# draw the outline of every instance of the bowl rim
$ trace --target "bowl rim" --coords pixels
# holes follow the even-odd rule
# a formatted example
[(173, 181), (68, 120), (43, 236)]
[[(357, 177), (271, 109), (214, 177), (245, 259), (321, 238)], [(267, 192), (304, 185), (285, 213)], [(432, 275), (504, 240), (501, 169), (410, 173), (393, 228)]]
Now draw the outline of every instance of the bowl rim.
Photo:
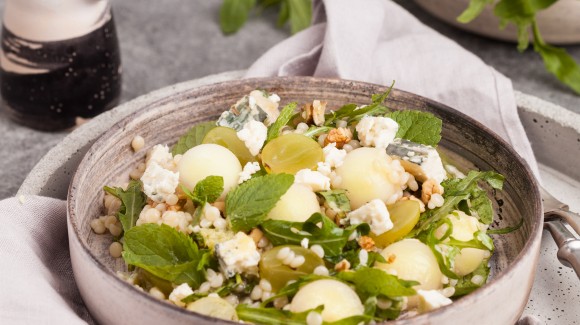
[[(265, 84), (275, 81), (281, 82), (300, 81), (312, 81), (333, 84), (347, 84), (374, 88), (380, 91), (385, 91), (389, 86), (353, 80), (334, 78), (323, 78), (307, 76), (285, 76), (281, 77), (270, 77), (250, 78), (231, 80), (205, 85), (197, 88), (180, 91), (157, 99), (141, 109), (131, 113), (114, 124), (92, 144), (75, 171), (67, 193), (67, 222), (73, 230), (68, 236), (70, 240), (72, 235), (74, 239), (97, 268), (122, 286), (162, 308), (167, 308), (182, 314), (186, 317), (195, 317), (204, 319), (208, 321), (221, 322), (229, 324), (240, 324), (235, 322), (212, 317), (185, 309), (155, 298), (142, 290), (138, 290), (132, 285), (120, 278), (106, 266), (99, 261), (80, 237), (80, 231), (75, 216), (76, 194), (78, 190), (78, 184), (82, 170), (89, 170), (86, 165), (89, 159), (113, 133), (119, 130), (123, 130), (127, 123), (138, 116), (154, 109), (158, 103), (180, 94), (188, 94), (191, 98), (197, 93), (214, 87), (233, 87), (241, 84), (261, 82)], [(470, 123), (491, 137), (507, 150), (514, 160), (523, 170), (527, 181), (531, 182), (532, 192), (527, 194), (533, 199), (532, 211), (538, 211), (532, 220), (530, 235), (520, 251), (506, 270), (495, 276), (487, 283), (473, 292), (460, 298), (449, 305), (441, 307), (433, 311), (406, 319), (387, 321), (395, 324), (408, 321), (415, 322), (427, 321), (428, 317), (444, 313), (456, 306), (466, 306), (476, 297), (485, 295), (495, 288), (497, 283), (512, 273), (528, 254), (539, 253), (539, 249), (532, 251), (532, 246), (539, 240), (543, 226), (543, 212), (538, 182), (526, 161), (517, 153), (509, 143), (489, 128), (471, 117), (443, 103), (409, 92), (394, 88), (392, 94), (398, 93), (419, 99), (438, 110), (454, 115)], [(527, 295), (528, 297), (531, 289), (531, 283)], [(519, 313), (523, 312), (523, 308)]]

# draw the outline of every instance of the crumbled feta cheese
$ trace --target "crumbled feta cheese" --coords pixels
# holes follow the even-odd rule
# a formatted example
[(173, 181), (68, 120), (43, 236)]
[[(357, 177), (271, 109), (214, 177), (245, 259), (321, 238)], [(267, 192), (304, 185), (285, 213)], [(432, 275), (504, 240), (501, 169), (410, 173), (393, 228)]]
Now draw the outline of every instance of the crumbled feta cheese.
[(380, 235), (393, 228), (393, 224), (386, 206), (382, 200), (378, 199), (374, 199), (355, 210), (348, 213), (347, 218), (350, 222), (350, 224), (355, 225), (363, 223), (369, 224), (372, 233), (376, 235)]
[(245, 124), (242, 130), (238, 131), (237, 134), (238, 138), (243, 141), (246, 146), (249, 150), (252, 155), (254, 156), (258, 155), (267, 137), (267, 128), (264, 123), (252, 120)]
[(399, 127), (399, 125), (392, 118), (380, 117), (364, 116), (359, 122), (356, 127), (356, 128), (361, 145), (369, 147), (372, 146), (377, 148), (386, 149), (389, 144), (394, 140)]
[(145, 194), (155, 202), (162, 202), (167, 195), (174, 194), (179, 182), (179, 173), (171, 171), (162, 167), (160, 164), (155, 161), (148, 165), (141, 179)]
[(302, 184), (311, 187), (313, 191), (317, 191), (330, 190), (330, 178), (318, 171), (314, 171), (309, 169), (302, 169), (295, 174), (295, 179), (294, 184)]
[(333, 168), (336, 168), (341, 166), (347, 154), (346, 150), (336, 148), (336, 143), (332, 142), (323, 148), (324, 162), (327, 165)]
[(261, 257), (258, 251), (254, 240), (243, 232), (238, 232), (233, 238), (225, 242), (219, 243), (215, 246), (215, 251), (223, 272), (228, 278), (233, 276), (237, 273), (249, 273), (253, 274), (257, 273), (258, 269), (257, 267)]
[(242, 172), (239, 173), (239, 177), (238, 184), (240, 184), (250, 179), (254, 173), (258, 172), (260, 170), (260, 166), (258, 162), (248, 162), (243, 168)]
[(183, 302), (181, 300), (194, 293), (192, 289), (187, 283), (183, 283), (175, 288), (170, 294), (168, 299), (177, 306), (184, 307), (186, 304)]
[(198, 231), (202, 237), (206, 246), (211, 250), (213, 250), (217, 244), (230, 240), (234, 237), (234, 233), (229, 230), (216, 229), (210, 228), (200, 228)]
[(279, 103), (281, 99), (277, 94), (274, 93), (272, 94), (267, 98), (272, 102), (277, 103)]
[(444, 296), (440, 291), (436, 290), (417, 290), (418, 295), (419, 299), (419, 311), (422, 313), (430, 311), (452, 303), (452, 300)]
[(173, 170), (174, 168), (173, 157), (169, 150), (169, 148), (167, 145), (157, 144), (148, 152), (146, 162), (146, 167), (149, 167), (152, 163), (156, 163), (166, 169)]
[(321, 173), (323, 175), (331, 179), (335, 176), (335, 172), (333, 171), (331, 166), (325, 162), (320, 162), (318, 163), (317, 164), (317, 171)]

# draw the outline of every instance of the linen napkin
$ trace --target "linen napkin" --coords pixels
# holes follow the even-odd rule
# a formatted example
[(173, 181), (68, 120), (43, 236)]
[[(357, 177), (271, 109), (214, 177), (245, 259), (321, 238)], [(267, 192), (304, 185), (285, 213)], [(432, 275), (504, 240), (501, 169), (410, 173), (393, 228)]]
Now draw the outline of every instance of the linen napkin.
[[(322, 77), (336, 77), (388, 85), (396, 79), (396, 87), (434, 99), (456, 108), (486, 124), (511, 143), (536, 172), (537, 167), (529, 144), (517, 115), (516, 106), (510, 81), (457, 44), (425, 26), (398, 5), (387, 0), (366, 0), (363, 6), (360, 1), (340, 0), (314, 1), (313, 26), (277, 45), (260, 58), (248, 71), (247, 77), (286, 75), (310, 75)], [(2, 262), (0, 282), (0, 321), (11, 324), (77, 324), (94, 323), (83, 303), (75, 284), (69, 257), (67, 237), (65, 201), (31, 196), (18, 199), (14, 198), (0, 201), (0, 217), (3, 221), (3, 228), (0, 232), (0, 258)], [(537, 320), (526, 316), (518, 324), (535, 324)]]

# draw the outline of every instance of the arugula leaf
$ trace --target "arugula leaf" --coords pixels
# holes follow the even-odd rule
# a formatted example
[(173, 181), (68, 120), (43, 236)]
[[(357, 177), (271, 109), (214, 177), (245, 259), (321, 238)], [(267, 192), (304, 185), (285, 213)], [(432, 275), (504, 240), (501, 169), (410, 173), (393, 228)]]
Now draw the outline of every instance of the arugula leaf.
[(395, 276), (387, 273), (380, 269), (365, 267), (363, 267), (353, 272), (349, 271), (344, 272), (340, 272), (335, 276), (340, 279), (354, 284), (356, 292), (365, 300), (370, 297), (374, 297), (383, 296), (388, 297), (411, 296), (416, 294), (416, 291), (411, 287), (418, 282), (413, 282), (401, 280)]
[(309, 137), (313, 137), (323, 133), (325, 133), (329, 131), (334, 128), (327, 126), (321, 126), (319, 127), (315, 126), (311, 126), (307, 131), (303, 133), (303, 135)]
[[(278, 220), (266, 220), (261, 226), (264, 234), (274, 246), (287, 245), (300, 245), (302, 238), (308, 238), (311, 245), (317, 244), (323, 247), (326, 256), (331, 256), (340, 255), (348, 241), (349, 236), (356, 230), (364, 234), (370, 231), (369, 225), (365, 223), (343, 229), (339, 227), (327, 217), (319, 213), (315, 213), (309, 219), (304, 222), (293, 222)], [(316, 226), (321, 222), (321, 227)]]
[(188, 150), (202, 143), (202, 141), (206, 134), (212, 129), (216, 127), (216, 121), (211, 121), (198, 124), (191, 128), (187, 133), (180, 137), (177, 143), (173, 146), (172, 151), (173, 155), (183, 154)]
[(412, 110), (406, 110), (402, 111), (395, 111), (388, 114), (386, 116), (396, 121), (400, 125), (396, 137), (401, 138), (425, 145), (436, 146), (441, 139), (442, 121), (430, 113)]
[(229, 192), (226, 198), (226, 216), (235, 232), (242, 231), (248, 231), (262, 223), (265, 219), (268, 212), (273, 209), (275, 205), (278, 201), (286, 192), (294, 182), (294, 176), (287, 174), (270, 174), (253, 178), (241, 184), (233, 190)]
[(187, 283), (195, 289), (205, 280), (204, 269), (209, 259), (206, 255), (208, 251), (200, 250), (190, 237), (166, 225), (148, 224), (134, 227), (125, 232), (123, 258), (127, 264), (137, 266), (158, 277), (176, 284)]
[(328, 206), (335, 211), (340, 211), (344, 213), (351, 211), (350, 201), (346, 195), (346, 190), (340, 189), (336, 189), (334, 190), (317, 192), (316, 194), (324, 199)]
[(236, 308), (236, 312), (240, 320), (247, 322), (258, 324), (287, 325), (307, 325), (306, 319), (308, 314), (312, 311), (321, 313), (323, 309), (323, 305), (314, 309), (305, 311), (300, 313), (294, 313), (284, 310), (279, 310), (275, 308), (266, 308), (262, 307), (258, 308), (253, 307), (243, 304), (239, 304)]
[(147, 198), (143, 191), (142, 185), (141, 181), (132, 180), (129, 184), (126, 191), (125, 189), (119, 187), (113, 188), (107, 186), (103, 187), (106, 192), (120, 199), (122, 203), (120, 209), (117, 213), (117, 216), (121, 223), (124, 231), (125, 232), (134, 227), (144, 206), (146, 205)]
[(513, 226), (511, 226), (499, 229), (489, 229), (485, 232), (489, 235), (504, 234), (510, 233), (517, 230), (523, 225), (525, 219), (521, 218), (517, 225)]
[(211, 203), (215, 202), (220, 196), (224, 189), (224, 181), (222, 176), (209, 176), (204, 179), (198, 182), (195, 186), (193, 192), (189, 190), (183, 186), (181, 187), (183, 191), (193, 202), (199, 206), (203, 206), (206, 202)]
[(268, 129), (266, 142), (270, 141), (275, 138), (279, 136), (281, 130), (291, 119), (294, 115), (294, 111), (297, 105), (294, 101), (284, 107), (281, 111), (280, 114), (276, 120)]
[(480, 15), (487, 5), (493, 4), (495, 0), (471, 0), (468, 6), (461, 14), (457, 19), (458, 22), (464, 23), (468, 23)]
[(245, 23), (252, 8), (255, 6), (256, 2), (255, 0), (224, 0), (222, 5), (220, 9), (220, 24), (223, 34), (229, 34), (237, 32)]
[(311, 0), (286, 0), (289, 10), (290, 25), (291, 29), (291, 33), (294, 34), (310, 26), (311, 21), (312, 17), (312, 4)]
[(389, 109), (383, 105), (384, 101), (388, 98), (394, 86), (395, 82), (393, 81), (391, 85), (384, 93), (378, 94), (373, 94), (371, 97), (371, 104), (359, 108), (358, 104), (347, 104), (343, 106), (336, 111), (325, 114), (325, 121), (324, 125), (328, 126), (338, 120), (347, 119), (348, 124), (358, 121), (364, 116), (370, 116), (383, 115), (388, 112)]

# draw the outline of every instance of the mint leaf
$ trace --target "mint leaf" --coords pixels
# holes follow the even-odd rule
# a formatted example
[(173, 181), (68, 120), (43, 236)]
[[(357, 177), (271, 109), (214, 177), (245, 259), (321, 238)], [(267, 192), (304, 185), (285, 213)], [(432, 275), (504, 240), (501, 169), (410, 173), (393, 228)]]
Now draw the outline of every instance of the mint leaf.
[(191, 128), (187, 133), (183, 135), (173, 147), (172, 152), (173, 155), (184, 154), (188, 150), (202, 143), (202, 141), (206, 134), (212, 129), (216, 127), (216, 121), (211, 121), (198, 124)]
[(281, 130), (290, 120), (294, 115), (294, 111), (297, 105), (294, 101), (284, 107), (281, 111), (280, 114), (276, 120), (268, 129), (266, 142), (270, 141), (275, 138), (279, 136)]
[(317, 192), (316, 194), (320, 196), (324, 199), (328, 206), (334, 210), (339, 210), (345, 212), (351, 211), (350, 202), (346, 194), (346, 190), (340, 189), (336, 189), (334, 190)]
[(437, 145), (441, 139), (442, 121), (430, 113), (412, 110), (406, 110), (402, 111), (395, 111), (385, 115), (385, 116), (394, 120), (400, 125), (396, 137), (406, 139), (421, 144), (433, 146)]
[(270, 174), (268, 175), (253, 178), (241, 184), (236, 188), (229, 192), (226, 198), (226, 216), (235, 232), (242, 231), (248, 231), (262, 223), (265, 219), (269, 211), (273, 209), (275, 205), (286, 192), (294, 182), (294, 176), (287, 174)]
[(205, 280), (204, 269), (206, 263), (202, 263), (203, 260), (207, 261), (206, 251), (200, 251), (197, 246), (190, 237), (166, 225), (148, 224), (134, 227), (125, 233), (123, 258), (127, 264), (137, 266), (158, 277), (176, 284), (187, 283), (195, 289)]
[(222, 176), (208, 176), (196, 184), (193, 192), (182, 186), (182, 189), (187, 196), (198, 206), (202, 206), (206, 203), (213, 203), (219, 198), (222, 193), (224, 189), (224, 181)]
[(370, 297), (377, 297), (379, 296), (390, 297), (411, 296), (416, 294), (416, 291), (411, 287), (416, 284), (416, 282), (406, 281), (398, 279), (396, 276), (389, 274), (382, 270), (375, 268), (363, 267), (353, 272), (340, 272), (337, 274), (337, 278), (354, 284), (356, 292), (365, 300)]
[(495, 0), (471, 0), (468, 6), (461, 14), (457, 19), (458, 22), (464, 23), (468, 23), (480, 15), (487, 5), (493, 4)]
[(279, 14), (277, 20), (276, 25), (278, 28), (282, 28), (288, 21), (289, 17), (290, 17), (289, 6), (287, 1), (281, 1)]
[[(315, 213), (309, 219), (304, 222), (293, 222), (278, 220), (267, 220), (262, 223), (261, 227), (265, 235), (274, 246), (287, 245), (300, 245), (302, 239), (308, 238), (310, 245), (319, 244), (324, 250), (326, 256), (336, 256), (342, 254), (344, 248), (348, 241), (349, 236), (356, 230), (363, 234), (368, 233), (370, 229), (366, 223), (346, 228), (339, 228), (333, 221), (319, 213)], [(316, 226), (321, 222), (321, 227)]]
[(256, 2), (255, 0), (224, 0), (220, 9), (220, 24), (223, 34), (229, 34), (237, 32), (245, 23), (252, 8), (255, 6)]
[(285, 325), (307, 325), (306, 318), (311, 311), (315, 311), (321, 313), (323, 309), (323, 305), (314, 309), (305, 311), (300, 313), (293, 313), (289, 311), (276, 309), (277, 308), (256, 308), (243, 304), (239, 304), (236, 308), (236, 312), (240, 320), (251, 323), (258, 324)]
[(289, 9), (289, 16), (291, 31), (292, 35), (310, 26), (311, 21), (312, 17), (312, 4), (311, 0), (284, 0), (287, 2)]
[(140, 181), (132, 180), (129, 184), (126, 191), (125, 189), (119, 187), (113, 188), (105, 186), (104, 190), (108, 193), (120, 199), (122, 203), (120, 209), (117, 214), (117, 216), (121, 223), (124, 231), (125, 232), (134, 227), (144, 206), (146, 205), (146, 196), (143, 192), (142, 184)]

